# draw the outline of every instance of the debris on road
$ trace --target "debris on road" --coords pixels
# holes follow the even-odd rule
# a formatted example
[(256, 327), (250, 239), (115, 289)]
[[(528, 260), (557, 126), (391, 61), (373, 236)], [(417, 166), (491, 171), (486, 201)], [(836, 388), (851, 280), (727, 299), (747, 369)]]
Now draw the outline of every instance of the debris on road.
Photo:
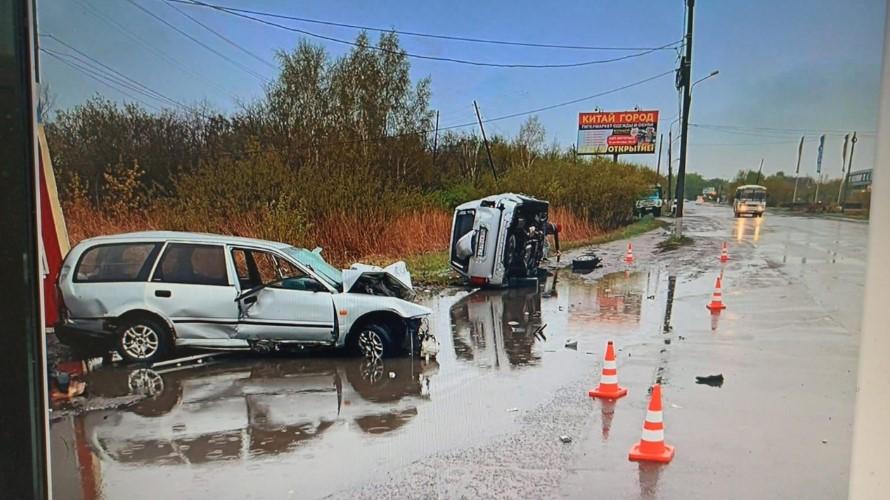
[(566, 340), (565, 345), (566, 348), (571, 349), (577, 350), (578, 345), (578, 341), (576, 339), (570, 338)]
[(510, 408), (505, 411), (509, 412), (518, 412), (518, 408)]
[(567, 435), (561, 435), (559, 438), (562, 443), (571, 443), (573, 438)]
[(723, 374), (716, 374), (718, 375), (700, 376), (696, 376), (696, 383), (701, 384), (708, 385), (714, 387), (721, 387), (724, 382), (724, 378)]
[(602, 268), (602, 262), (600, 258), (591, 253), (572, 260), (572, 271), (576, 273), (587, 274), (598, 268)]

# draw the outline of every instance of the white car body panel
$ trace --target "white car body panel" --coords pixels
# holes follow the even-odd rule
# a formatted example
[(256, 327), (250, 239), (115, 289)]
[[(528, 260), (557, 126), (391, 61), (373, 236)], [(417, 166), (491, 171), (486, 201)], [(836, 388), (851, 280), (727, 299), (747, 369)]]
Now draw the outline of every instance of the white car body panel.
[[(405, 319), (429, 316), (429, 309), (395, 296), (375, 295), (337, 290), (320, 275), (283, 250), (292, 248), (286, 244), (261, 240), (196, 233), (153, 231), (92, 238), (79, 243), (66, 256), (58, 282), (67, 312), (59, 326), (100, 335), (112, 335), (107, 325), (125, 313), (138, 310), (149, 312), (162, 319), (173, 330), (176, 345), (213, 348), (244, 348), (250, 341), (263, 339), (343, 346), (352, 327), (359, 318), (372, 313), (391, 313)], [(153, 258), (156, 266), (170, 243), (224, 246), (228, 282), (226, 286), (152, 281), (153, 269), (147, 281), (74, 282), (73, 275), (82, 255), (94, 246), (120, 243), (157, 243), (163, 245)], [(312, 291), (278, 288), (264, 288), (255, 293), (256, 301), (250, 304), (238, 299), (241, 291), (231, 253), (232, 248), (261, 250), (289, 262), (323, 285), (328, 290)], [(341, 274), (345, 289), (349, 290), (363, 279), (381, 280), (398, 288), (398, 293), (413, 293), (410, 275), (403, 261), (383, 268), (356, 264)]]

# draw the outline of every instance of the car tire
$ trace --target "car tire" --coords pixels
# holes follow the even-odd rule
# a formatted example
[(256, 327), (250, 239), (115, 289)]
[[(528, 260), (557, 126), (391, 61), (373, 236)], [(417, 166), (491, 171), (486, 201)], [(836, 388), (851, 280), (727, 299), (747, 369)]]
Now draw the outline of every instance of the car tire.
[(654, 217), (661, 217), (662, 213), (662, 209), (660, 207), (653, 209), (653, 213)]
[(354, 339), (354, 348), (357, 353), (369, 359), (379, 359), (395, 356), (398, 352), (398, 347), (395, 337), (387, 325), (370, 323), (363, 325), (358, 329)]
[(124, 320), (118, 328), (117, 339), (117, 351), (125, 361), (133, 363), (145, 363), (150, 364), (165, 358), (172, 350), (172, 337), (167, 327), (156, 320), (144, 317), (138, 317)]

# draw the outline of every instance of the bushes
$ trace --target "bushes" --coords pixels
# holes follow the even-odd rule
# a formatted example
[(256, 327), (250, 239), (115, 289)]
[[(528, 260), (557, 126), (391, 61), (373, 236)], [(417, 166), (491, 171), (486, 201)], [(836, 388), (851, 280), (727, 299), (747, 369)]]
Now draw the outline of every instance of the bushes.
[(492, 136), (491, 146), (497, 181), (479, 136), (449, 130), (438, 138), (434, 155), (429, 79), (411, 82), (409, 63), (394, 33), (384, 33), (372, 51), (367, 35), (360, 34), (352, 51), (336, 59), (303, 40), (293, 51), (279, 54), (280, 72), (261, 98), (226, 116), (201, 106), (188, 112), (166, 111), (153, 114), (131, 103), (122, 106), (98, 96), (59, 114), (46, 126), (72, 239), (140, 229), (164, 229), (220, 233), (270, 239), (307, 247), (324, 246), (331, 261), (344, 265), (367, 257), (396, 257), (447, 248), (452, 209), (461, 202), (510, 190), (551, 201), (554, 219), (565, 227), (564, 239), (588, 239), (602, 231), (622, 226), (631, 219), (634, 200), (651, 181), (652, 172), (635, 166), (598, 159), (580, 161), (556, 149), (542, 150), (546, 133), (536, 118), (531, 116), (516, 140)]

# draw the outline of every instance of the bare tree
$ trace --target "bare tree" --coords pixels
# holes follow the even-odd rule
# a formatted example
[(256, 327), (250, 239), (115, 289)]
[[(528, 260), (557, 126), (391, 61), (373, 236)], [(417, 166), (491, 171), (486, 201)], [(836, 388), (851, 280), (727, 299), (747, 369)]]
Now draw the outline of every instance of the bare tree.
[(546, 132), (537, 115), (531, 115), (521, 126), (516, 141), (516, 145), (519, 150), (521, 165), (526, 168), (530, 168), (533, 164), (536, 158), (540, 155), (544, 145)]

